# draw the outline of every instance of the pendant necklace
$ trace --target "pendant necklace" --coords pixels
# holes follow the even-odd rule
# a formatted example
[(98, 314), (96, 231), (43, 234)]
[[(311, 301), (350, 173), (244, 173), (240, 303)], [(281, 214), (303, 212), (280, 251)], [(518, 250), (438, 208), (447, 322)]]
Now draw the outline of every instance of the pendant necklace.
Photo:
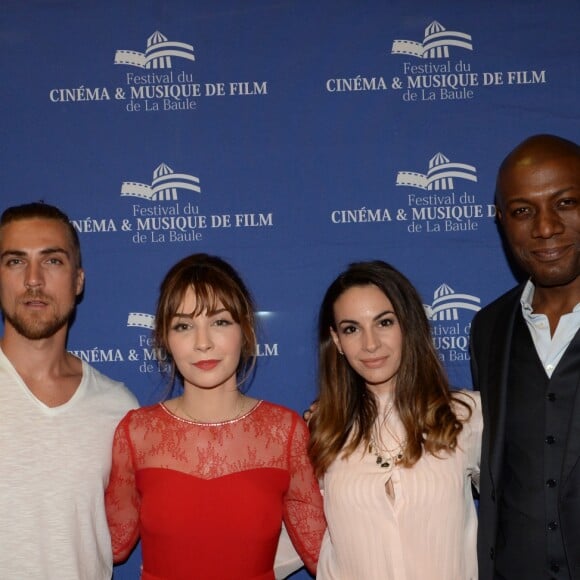
[[(376, 464), (383, 469), (390, 470), (403, 461), (406, 443), (406, 439), (401, 440), (389, 426), (388, 419), (393, 409), (394, 403), (391, 404), (385, 413), (379, 426), (375, 425), (369, 441), (368, 452), (376, 457)], [(391, 448), (384, 447), (377, 442), (382, 440), (380, 433), (382, 427), (385, 427), (387, 432), (396, 443), (395, 447)]]

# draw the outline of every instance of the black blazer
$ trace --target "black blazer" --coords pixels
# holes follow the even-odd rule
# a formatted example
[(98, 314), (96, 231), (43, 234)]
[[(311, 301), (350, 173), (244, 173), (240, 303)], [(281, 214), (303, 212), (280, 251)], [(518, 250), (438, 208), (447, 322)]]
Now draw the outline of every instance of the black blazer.
[[(476, 314), (471, 326), (471, 366), (474, 388), (481, 391), (484, 426), (482, 440), (480, 496), (478, 536), (478, 563), (480, 580), (493, 580), (493, 574), (499, 503), (501, 492), (501, 471), (505, 432), (506, 397), (509, 357), (515, 317), (521, 307), (520, 300), (524, 285), (512, 289)], [(580, 580), (580, 377), (579, 373), (571, 424), (569, 428), (558, 499), (559, 516), (566, 554), (572, 580)], [(580, 341), (580, 331), (572, 341)]]

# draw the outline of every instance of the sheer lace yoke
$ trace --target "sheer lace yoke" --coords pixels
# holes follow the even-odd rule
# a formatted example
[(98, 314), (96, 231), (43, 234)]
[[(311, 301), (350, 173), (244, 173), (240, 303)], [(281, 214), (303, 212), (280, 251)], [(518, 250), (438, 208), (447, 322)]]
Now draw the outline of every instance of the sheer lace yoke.
[(283, 410), (260, 401), (245, 415), (232, 421), (208, 424), (185, 420), (173, 414), (162, 404), (132, 414), (126, 427), (130, 435), (132, 460), (136, 471), (153, 468), (170, 469), (204, 479), (212, 479), (252, 469), (271, 468), (288, 469), (289, 445), (289, 434), (292, 430), (292, 416)]

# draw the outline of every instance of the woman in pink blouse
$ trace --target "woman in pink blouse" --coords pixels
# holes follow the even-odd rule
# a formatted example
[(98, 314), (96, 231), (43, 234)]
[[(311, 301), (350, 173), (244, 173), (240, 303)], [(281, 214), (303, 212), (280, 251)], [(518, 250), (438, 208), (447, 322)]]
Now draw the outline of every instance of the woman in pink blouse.
[(482, 422), (479, 393), (451, 392), (432, 342), (429, 323), (419, 296), (409, 281), (398, 271), (381, 261), (352, 264), (328, 288), (319, 313), (319, 405), (311, 420), (310, 455), (318, 477), (322, 480), (328, 531), (323, 542), (317, 578), (323, 580), (473, 580), (477, 578), (476, 543), (477, 518), (470, 486), (478, 480)]
[(141, 537), (143, 563), (142, 580), (182, 580), (201, 579), (274, 580), (273, 564), (283, 521), (293, 543), (309, 570), (315, 574), (320, 546), (325, 527), (321, 496), (307, 453), (308, 428), (294, 411), (244, 395), (239, 387), (250, 375), (256, 356), (253, 302), (244, 284), (231, 265), (216, 257), (196, 253), (180, 261), (168, 272), (162, 284), (156, 313), (154, 338), (184, 388), (181, 395), (166, 402), (129, 412), (118, 427), (114, 438), (113, 463), (106, 501), (115, 561), (124, 560)]

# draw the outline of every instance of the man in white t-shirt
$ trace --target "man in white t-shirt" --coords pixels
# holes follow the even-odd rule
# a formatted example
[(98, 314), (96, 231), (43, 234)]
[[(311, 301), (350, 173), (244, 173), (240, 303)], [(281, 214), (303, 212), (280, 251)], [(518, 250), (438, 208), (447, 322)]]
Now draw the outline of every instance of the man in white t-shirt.
[(66, 351), (68, 327), (84, 283), (78, 236), (65, 214), (55, 207), (40, 202), (7, 208), (0, 218), (0, 305), (4, 321), (4, 335), (0, 342), (0, 575), (3, 580), (106, 580), (112, 576), (112, 554), (104, 507), (104, 492), (109, 476), (112, 437), (117, 424), (127, 411), (138, 406), (136, 399), (122, 384), (110, 379)]

